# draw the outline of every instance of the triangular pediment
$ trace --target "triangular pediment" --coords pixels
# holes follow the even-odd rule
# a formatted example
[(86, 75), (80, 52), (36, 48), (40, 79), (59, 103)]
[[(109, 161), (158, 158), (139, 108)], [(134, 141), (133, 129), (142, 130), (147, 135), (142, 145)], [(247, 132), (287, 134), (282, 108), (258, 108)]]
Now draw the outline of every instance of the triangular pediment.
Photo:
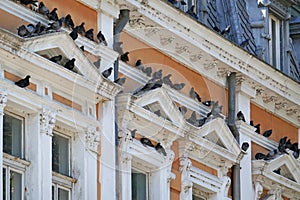
[(154, 113), (154, 114), (164, 118), (179, 126), (180, 126), (185, 123), (185, 120), (182, 115), (179, 111), (175, 104), (172, 100), (171, 98), (165, 90), (163, 85), (163, 87), (141, 94), (143, 95), (138, 96), (136, 100), (135, 101), (136, 104)]
[(35, 53), (47, 59), (57, 55), (63, 55), (62, 63), (64, 63), (70, 59), (75, 58), (75, 67), (73, 72), (77, 73), (89, 78), (91, 80), (97, 82), (99, 78), (101, 73), (99, 71), (94, 65), (86, 56), (83, 52), (74, 42), (69, 36), (67, 32), (59, 32), (55, 33), (51, 33), (25, 39), (23, 43), (23, 48)]
[(238, 155), (239, 154), (241, 150), (237, 142), (224, 120), (220, 118), (217, 118), (205, 124), (200, 128), (196, 132), (196, 134), (208, 140), (213, 143), (218, 145), (223, 148), (233, 153)]
[(284, 154), (268, 162), (268, 166), (267, 168), (271, 173), (272, 171), (275, 175), (279, 175), (284, 177), (292, 181), (294, 181), (298, 183), (300, 183), (300, 167), (298, 163), (295, 158), (291, 155)]

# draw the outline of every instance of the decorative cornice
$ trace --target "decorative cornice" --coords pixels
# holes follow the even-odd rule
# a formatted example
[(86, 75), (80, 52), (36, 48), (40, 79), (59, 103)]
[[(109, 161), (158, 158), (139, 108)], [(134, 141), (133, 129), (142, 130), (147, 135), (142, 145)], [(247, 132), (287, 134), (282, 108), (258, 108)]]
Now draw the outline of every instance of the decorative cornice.
[(54, 136), (53, 135), (52, 131), (55, 125), (56, 121), (56, 112), (53, 111), (47, 108), (43, 108), (41, 113), (40, 114), (40, 132), (47, 135), (52, 136)]

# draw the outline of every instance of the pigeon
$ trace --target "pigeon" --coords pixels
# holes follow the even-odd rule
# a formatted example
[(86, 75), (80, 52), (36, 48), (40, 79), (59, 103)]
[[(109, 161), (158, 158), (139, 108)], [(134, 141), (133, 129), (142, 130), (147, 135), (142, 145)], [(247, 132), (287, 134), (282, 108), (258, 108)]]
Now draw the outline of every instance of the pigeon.
[(268, 138), (269, 137), (270, 137), (272, 133), (272, 129), (271, 129), (264, 131), (263, 136)]
[(231, 26), (229, 24), (225, 29), (221, 31), (221, 35), (228, 34), (230, 31)]
[(161, 145), (162, 144), (158, 143), (157, 144), (155, 147), (156, 151), (159, 153), (165, 155), (163, 156), (167, 156), (167, 154), (165, 150)]
[(36, 0), (20, 0), (20, 3), (26, 5), (30, 5), (28, 4), (36, 5), (34, 4), (39, 1)]
[(255, 132), (259, 134), (260, 134), (260, 124), (258, 124), (254, 126), (256, 128)]
[(35, 32), (34, 33), (38, 35), (39, 35), (43, 33), (45, 33), (43, 32), (47, 29), (46, 28), (45, 26), (40, 23), (42, 22), (38, 22), (35, 26)]
[(249, 124), (252, 126), (254, 126), (254, 124), (253, 119), (252, 121), (251, 119)]
[(82, 46), (84, 45), (80, 46), (80, 48), (83, 52), (84, 50), (84, 46)]
[(202, 102), (202, 104), (208, 107), (210, 107), (212, 105), (213, 101), (209, 100)]
[(241, 44), (240, 42), (240, 45), (242, 48), (243, 48), (249, 45), (249, 39), (244, 40)]
[(69, 34), (71, 38), (75, 41), (78, 37), (78, 29), (76, 28), (74, 28), (70, 34)]
[(266, 158), (266, 155), (262, 153), (256, 153), (255, 155), (255, 159), (260, 160), (261, 160)]
[(223, 105), (219, 106), (219, 102), (217, 101), (213, 103), (211, 113), (213, 116), (219, 116), (222, 110), (222, 106)]
[(57, 8), (54, 8), (51, 12), (46, 14), (46, 16), (47, 16), (49, 20), (56, 21), (58, 21), (59, 18), (58, 17), (57, 12), (56, 14)]
[(244, 113), (243, 115), (242, 111), (239, 111), (237, 114), (237, 120), (243, 120), (241, 121), (246, 122), (245, 120)]
[(127, 63), (129, 61), (129, 57), (128, 56), (129, 52), (126, 52), (120, 56), (120, 58), (123, 62)]
[(146, 147), (147, 146), (154, 147), (154, 146), (151, 141), (147, 138), (144, 138), (144, 137), (140, 139), (141, 143)]
[(218, 33), (222, 32), (221, 31), (217, 26), (214, 26), (213, 29), (215, 31)]
[(27, 31), (28, 29), (29, 35), (32, 35), (35, 31), (36, 29), (34, 25), (32, 24), (28, 24), (26, 27)]
[(173, 84), (172, 88), (178, 91), (179, 91), (184, 88), (185, 84), (186, 83), (181, 83), (177, 84)]
[(198, 17), (194, 11), (195, 6), (193, 5), (187, 10), (189, 11), (185, 12), (197, 20), (198, 18)]
[(65, 19), (65, 17), (62, 17), (62, 18), (58, 20), (48, 24), (50, 26), (46, 29), (49, 30), (59, 31), (63, 24), (63, 22)]
[(299, 152), (300, 154), (299, 149), (297, 149), (297, 150), (293, 152), (293, 155), (295, 159), (298, 159), (299, 157)]
[(64, 25), (65, 27), (73, 29), (75, 25), (74, 24), (74, 23), (70, 14), (67, 14), (65, 18)]
[(58, 55), (58, 56), (51, 57), (49, 60), (55, 63), (57, 63), (62, 60), (62, 55)]
[(266, 156), (264, 159), (265, 160), (270, 160), (274, 159), (277, 153), (278, 153), (277, 149), (270, 151)]
[(114, 81), (116, 83), (121, 86), (125, 83), (126, 77), (121, 77), (123, 78), (119, 78)]
[(136, 62), (135, 67), (140, 70), (143, 71), (144, 69), (144, 67), (141, 61), (141, 59), (138, 59)]
[(160, 79), (155, 81), (154, 80), (150, 80), (140, 89), (133, 94), (136, 95), (137, 95), (141, 93), (142, 92), (144, 92), (158, 88), (162, 86), (162, 80)]
[(99, 70), (100, 67), (101, 59), (99, 58), (98, 60), (93, 63)]
[(85, 32), (85, 37), (92, 41), (94, 41), (94, 32), (93, 34), (94, 29), (90, 28), (92, 29), (89, 29), (89, 30)]
[(292, 144), (289, 148), (289, 149), (293, 151), (297, 151), (298, 149), (298, 142), (296, 142)]
[(101, 31), (99, 31), (97, 35), (97, 38), (100, 44), (104, 44), (106, 47), (108, 45), (104, 35), (103, 35)]
[(114, 67), (111, 67), (107, 69), (102, 72), (102, 75), (106, 78), (107, 78), (111, 75), (113, 68)]
[(82, 35), (86, 34), (85, 33), (85, 26), (84, 28), (85, 22), (82, 22), (80, 25), (75, 27), (76, 30), (77, 28), (77, 32)]
[(154, 114), (158, 115), (156, 116), (161, 116), (161, 111), (159, 110), (155, 111)]
[(284, 137), (280, 139), (280, 140), (277, 148), (279, 152), (283, 154), (283, 153), (288, 154), (288, 152), (286, 150), (287, 136)]
[(74, 70), (73, 69), (75, 65), (75, 58), (72, 58), (72, 59), (66, 62), (64, 66), (66, 68), (70, 70)]
[(135, 130), (130, 131), (131, 135), (131, 139), (134, 139), (135, 137), (135, 136), (137, 129), (133, 129)]
[(181, 106), (180, 105), (179, 110), (182, 114), (183, 115), (185, 115), (186, 111), (187, 113), (187, 108), (185, 106)]
[(201, 127), (202, 126), (206, 123), (207, 117), (203, 117), (203, 118), (198, 120), (198, 122), (197, 126)]
[(22, 37), (30, 36), (28, 35), (30, 34), (25, 25), (21, 25), (23, 26), (18, 27), (17, 31), (18, 29), (18, 35)]
[(142, 71), (149, 77), (151, 77), (152, 72), (152, 68), (150, 67), (151, 66), (147, 67), (143, 70)]
[(277, 170), (273, 170), (273, 172), (279, 175), (280, 175), (280, 173), (281, 169), (279, 167)]
[(29, 79), (31, 78), (30, 75), (27, 75), (24, 79), (18, 80), (20, 81), (15, 82), (15, 86), (16, 85), (20, 87), (23, 88), (27, 87), (30, 83)]
[(243, 151), (247, 151), (249, 147), (249, 143), (247, 142), (243, 142), (243, 143), (241, 147), (241, 148)]
[(48, 9), (44, 4), (45, 3), (41, 2), (39, 4), (38, 13), (43, 14), (41, 15), (45, 15), (49, 14), (49, 10)]
[(190, 118), (186, 119), (187, 122), (193, 125), (195, 125), (197, 121), (196, 114), (196, 113), (194, 110), (191, 114)]
[(173, 75), (169, 74), (167, 76), (163, 77), (163, 83), (167, 85), (172, 86), (173, 85), (171, 79), (170, 81), (170, 77)]
[(198, 93), (194, 90), (194, 87), (192, 87), (190, 91), (190, 93), (189, 93), (191, 98), (194, 99), (199, 100), (197, 101), (201, 102), (201, 98)]
[(152, 79), (154, 80), (163, 78), (162, 77), (162, 70), (158, 70), (160, 71), (157, 71), (152, 74)]

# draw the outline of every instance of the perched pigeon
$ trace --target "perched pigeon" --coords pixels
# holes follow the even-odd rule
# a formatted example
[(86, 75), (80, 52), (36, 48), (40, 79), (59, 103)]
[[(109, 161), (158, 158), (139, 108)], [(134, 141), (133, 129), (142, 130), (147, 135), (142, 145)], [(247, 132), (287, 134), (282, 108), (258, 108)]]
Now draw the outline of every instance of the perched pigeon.
[(135, 136), (137, 129), (132, 130), (130, 131), (131, 135), (131, 139), (134, 139), (135, 137)]
[(251, 119), (249, 124), (252, 126), (254, 126), (254, 124), (253, 119), (252, 121)]
[(163, 77), (163, 83), (167, 85), (172, 86), (173, 85), (171, 79), (170, 81), (170, 77), (173, 75), (169, 74), (167, 76)]
[(160, 70), (155, 72), (152, 74), (152, 79), (154, 80), (163, 78), (162, 77), (162, 71), (160, 68)]
[(129, 52), (125, 52), (124, 54), (120, 56), (120, 58), (124, 63), (125, 61), (125, 63), (129, 61), (129, 57), (128, 56)]
[(141, 93), (142, 92), (144, 92), (158, 88), (162, 86), (162, 80), (160, 79), (155, 81), (154, 80), (150, 80), (140, 89), (133, 94), (136, 95), (137, 95)]
[(17, 30), (18, 30), (18, 35), (22, 37), (25, 37), (30, 35), (30, 34), (25, 25), (20, 26)]
[(45, 26), (40, 23), (42, 22), (38, 22), (35, 26), (35, 32), (34, 33), (38, 35), (43, 34), (41, 33), (45, 33), (46, 29), (46, 27)]
[(77, 32), (82, 35), (86, 34), (85, 33), (85, 26), (84, 28), (85, 22), (82, 22), (80, 25), (75, 27), (74, 29), (77, 29)]
[(265, 131), (264, 130), (263, 136), (266, 137), (270, 137), (272, 133), (272, 129), (270, 129)]
[(260, 134), (260, 124), (254, 125), (255, 129), (256, 128), (255, 132), (259, 134)]
[(35, 0), (20, 0), (20, 3), (25, 5), (29, 5), (30, 4), (34, 5), (37, 4), (35, 3), (39, 1)]
[(62, 55), (56, 55), (58, 56), (51, 57), (49, 60), (55, 63), (57, 63), (62, 60)]
[(65, 27), (73, 29), (75, 25), (74, 24), (74, 23), (70, 14), (67, 14), (65, 18), (64, 25)]
[(29, 33), (29, 35), (32, 35), (35, 31), (36, 29), (34, 25), (32, 24), (28, 24), (26, 27)]
[(147, 138), (141, 138), (140, 140), (142, 144), (146, 147), (147, 146), (154, 147), (154, 146), (151, 141)]
[(66, 68), (70, 70), (74, 70), (73, 69), (75, 65), (75, 58), (70, 59), (72, 60), (67, 61), (65, 65), (63, 66)]
[(183, 115), (185, 115), (186, 111), (187, 113), (187, 108), (185, 106), (181, 106), (180, 105), (179, 110), (182, 114)]
[(57, 8), (55, 8), (49, 13), (45, 15), (47, 16), (49, 20), (56, 21), (58, 21), (59, 18), (58, 17), (57, 12), (56, 14)]
[(156, 116), (161, 116), (161, 111), (159, 110), (155, 111), (154, 114), (158, 115)]
[(222, 32), (221, 31), (217, 26), (214, 26), (213, 29), (215, 31), (218, 33)]
[(261, 160), (266, 158), (266, 155), (262, 153), (256, 153), (255, 155), (255, 159), (260, 160)]
[(113, 68), (111, 67), (107, 69), (102, 72), (102, 75), (106, 78), (107, 78), (111, 75)]
[(219, 116), (222, 110), (222, 106), (223, 105), (219, 106), (219, 102), (217, 101), (213, 103), (212, 107), (211, 114), (216, 117), (217, 116)]
[(135, 63), (136, 68), (142, 71), (144, 70), (144, 67), (140, 59), (139, 59), (136, 61), (136, 65)]
[(145, 70), (141, 70), (149, 77), (151, 77), (152, 72), (152, 68), (150, 66), (145, 68), (143, 69)]
[(201, 98), (198, 93), (194, 90), (194, 87), (192, 87), (190, 91), (190, 93), (189, 93), (191, 98), (194, 99), (199, 100), (197, 101), (201, 102)]
[(125, 83), (126, 79), (126, 77), (121, 77), (123, 78), (119, 78), (114, 81), (116, 83), (121, 86)]
[(195, 126), (197, 123), (196, 113), (194, 110), (191, 114), (190, 118), (186, 119), (187, 122)]
[(82, 46), (84, 45), (80, 46), (80, 48), (83, 52), (84, 50), (84, 46)]
[(249, 147), (249, 143), (248, 142), (244, 142), (241, 147), (241, 148), (243, 151), (247, 151)]
[(93, 63), (97, 68), (100, 68), (101, 61), (100, 57), (98, 60)]
[(103, 35), (101, 31), (99, 31), (97, 35), (97, 38), (100, 44), (102, 43), (103, 44), (106, 46), (108, 45), (104, 35)]
[(197, 20), (198, 18), (197, 14), (194, 12), (194, 10), (195, 6), (193, 4), (188, 10), (186, 13), (189, 14), (189, 15)]
[(78, 29), (76, 28), (74, 28), (70, 34), (69, 34), (71, 38), (75, 41), (78, 37)]
[(239, 111), (237, 114), (237, 120), (243, 120), (241, 121), (246, 122), (245, 120), (244, 113), (243, 115), (242, 111)]
[(295, 159), (298, 159), (299, 157), (299, 152), (300, 154), (299, 149), (297, 149), (297, 150), (293, 152), (293, 155)]
[(43, 14), (41, 15), (45, 15), (49, 14), (49, 9), (45, 6), (43, 2), (40, 2), (39, 4), (38, 13)]
[(179, 91), (185, 87), (185, 83), (180, 83), (178, 84), (173, 84), (172, 88), (178, 91)]
[(156, 151), (159, 153), (165, 155), (163, 156), (167, 156), (167, 154), (165, 150), (161, 145), (162, 144), (158, 143), (157, 144), (155, 147)]
[(48, 24), (50, 26), (46, 29), (49, 30), (59, 31), (62, 26), (65, 19), (63, 16), (62, 18), (53, 22)]
[(280, 175), (280, 173), (281, 169), (279, 167), (277, 170), (273, 170), (273, 172), (279, 175)]
[(30, 75), (27, 75), (24, 79), (18, 80), (20, 81), (15, 82), (15, 86), (16, 85), (20, 87), (23, 88), (27, 87), (30, 83), (29, 78), (30, 80)]
[(212, 105), (213, 101), (209, 100), (202, 102), (203, 105), (210, 107)]
[(229, 24), (225, 29), (221, 31), (221, 35), (228, 34), (230, 31), (231, 26)]
[(94, 29), (90, 28), (92, 29), (87, 30), (85, 33), (85, 37), (92, 41), (94, 41), (94, 32), (93, 34)]
[(197, 126), (201, 127), (202, 126), (206, 123), (207, 117), (204, 117), (200, 119), (196, 122), (198, 123)]
[(280, 140), (277, 148), (279, 152), (283, 154), (283, 153), (288, 154), (288, 152), (286, 150), (286, 144), (288, 143), (287, 140), (287, 136), (284, 137), (280, 139)]

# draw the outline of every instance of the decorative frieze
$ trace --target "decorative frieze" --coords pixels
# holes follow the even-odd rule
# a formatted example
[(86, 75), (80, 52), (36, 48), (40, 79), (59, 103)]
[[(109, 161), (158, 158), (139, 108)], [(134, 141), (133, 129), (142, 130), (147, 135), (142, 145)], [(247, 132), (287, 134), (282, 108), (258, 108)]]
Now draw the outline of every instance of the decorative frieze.
[(160, 35), (160, 44), (164, 46), (171, 44), (175, 38), (174, 36), (168, 36)]
[(54, 136), (53, 135), (52, 131), (55, 125), (56, 121), (56, 112), (53, 111), (49, 109), (45, 108), (43, 108), (42, 113), (40, 115), (40, 132), (50, 136)]
[(175, 52), (179, 54), (186, 53), (190, 53), (189, 48), (187, 45), (182, 45), (178, 43), (176, 43), (175, 50)]
[(195, 62), (200, 61), (203, 56), (204, 55), (200, 52), (201, 53), (191, 55), (190, 57), (190, 61)]

